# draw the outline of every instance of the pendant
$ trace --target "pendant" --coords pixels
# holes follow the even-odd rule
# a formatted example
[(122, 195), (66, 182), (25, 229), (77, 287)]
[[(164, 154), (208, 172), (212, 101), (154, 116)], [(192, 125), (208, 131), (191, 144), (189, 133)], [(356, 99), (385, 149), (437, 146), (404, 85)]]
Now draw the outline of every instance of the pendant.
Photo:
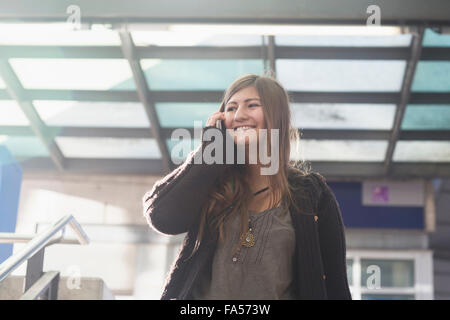
[(251, 228), (246, 234), (241, 237), (241, 244), (246, 247), (250, 247), (254, 246), (255, 242), (255, 238), (253, 234), (251, 232)]

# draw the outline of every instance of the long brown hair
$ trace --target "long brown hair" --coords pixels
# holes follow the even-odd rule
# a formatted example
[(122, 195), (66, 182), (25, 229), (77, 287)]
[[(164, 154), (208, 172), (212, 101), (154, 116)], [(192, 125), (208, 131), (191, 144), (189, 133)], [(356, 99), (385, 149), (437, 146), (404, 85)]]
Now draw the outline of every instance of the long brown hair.
[[(230, 98), (240, 90), (250, 86), (255, 87), (260, 97), (263, 110), (265, 124), (269, 137), (268, 141), (270, 145), (270, 129), (279, 129), (279, 168), (277, 174), (268, 176), (270, 189), (270, 208), (280, 204), (284, 215), (289, 209), (289, 205), (294, 204), (293, 191), (288, 182), (288, 171), (290, 164), (291, 143), (298, 143), (299, 139), (298, 130), (293, 128), (291, 121), (291, 116), (288, 93), (277, 80), (269, 76), (261, 76), (253, 74), (248, 74), (240, 77), (233, 82), (225, 92), (220, 107), (219, 111), (223, 112)], [(221, 241), (225, 240), (224, 223), (236, 214), (240, 214), (240, 230), (241, 236), (248, 230), (248, 204), (252, 196), (251, 191), (246, 180), (246, 173), (245, 166), (238, 165), (227, 168), (221, 177), (217, 179), (216, 184), (209, 194), (209, 198), (202, 209), (198, 234), (193, 253), (197, 250), (206, 231), (218, 233)], [(297, 174), (306, 174), (308, 169), (304, 166), (305, 162), (301, 161), (297, 163)], [(231, 211), (226, 208), (232, 205)], [(237, 242), (235, 250), (240, 246)], [(267, 150), (271, 150), (269, 145)]]

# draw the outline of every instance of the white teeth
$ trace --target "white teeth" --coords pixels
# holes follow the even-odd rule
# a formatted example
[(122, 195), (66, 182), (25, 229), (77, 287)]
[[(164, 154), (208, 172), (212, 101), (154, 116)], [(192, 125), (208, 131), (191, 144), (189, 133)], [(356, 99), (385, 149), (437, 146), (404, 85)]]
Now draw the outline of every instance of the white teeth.
[(241, 127), (235, 128), (235, 130), (246, 130), (254, 127), (244, 126), (243, 126)]

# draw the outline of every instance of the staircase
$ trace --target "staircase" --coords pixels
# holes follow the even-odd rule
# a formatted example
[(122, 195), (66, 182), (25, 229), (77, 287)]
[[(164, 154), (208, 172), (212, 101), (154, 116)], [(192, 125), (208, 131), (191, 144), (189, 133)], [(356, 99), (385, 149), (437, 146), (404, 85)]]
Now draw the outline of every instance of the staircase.
[[(43, 272), (43, 265), (45, 248), (55, 243), (78, 244), (85, 245), (89, 244), (89, 238), (73, 216), (69, 215), (62, 218), (40, 234), (31, 236), (11, 233), (0, 233), (0, 243), (9, 243), (26, 242), (26, 245), (18, 252), (0, 264), (0, 300), (14, 300), (18, 299), (25, 300), (110, 300), (115, 298), (102, 279), (83, 277), (78, 278), (70, 277), (60, 277), (60, 271), (51, 271)], [(25, 276), (14, 276), (10, 274), (25, 262), (27, 263)], [(76, 238), (72, 239), (64, 238), (64, 234), (66, 226), (70, 226), (75, 232)], [(61, 231), (61, 236), (55, 238), (55, 237)]]

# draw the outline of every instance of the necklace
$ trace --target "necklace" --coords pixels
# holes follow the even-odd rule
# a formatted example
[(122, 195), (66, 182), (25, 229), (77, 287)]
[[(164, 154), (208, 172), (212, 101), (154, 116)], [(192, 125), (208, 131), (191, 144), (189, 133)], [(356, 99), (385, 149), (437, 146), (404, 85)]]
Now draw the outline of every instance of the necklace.
[(269, 189), (268, 185), (267, 187), (266, 187), (262, 189), (261, 189), (253, 194), (253, 196), (255, 196)]
[[(242, 235), (240, 239), (241, 245), (245, 246), (246, 247), (250, 247), (254, 246), (255, 242), (255, 238), (252, 232), (251, 220), (249, 218), (248, 225), (249, 229), (248, 230), (245, 234)], [(253, 196), (255, 196), (269, 189), (269, 187), (268, 186), (254, 193)]]

